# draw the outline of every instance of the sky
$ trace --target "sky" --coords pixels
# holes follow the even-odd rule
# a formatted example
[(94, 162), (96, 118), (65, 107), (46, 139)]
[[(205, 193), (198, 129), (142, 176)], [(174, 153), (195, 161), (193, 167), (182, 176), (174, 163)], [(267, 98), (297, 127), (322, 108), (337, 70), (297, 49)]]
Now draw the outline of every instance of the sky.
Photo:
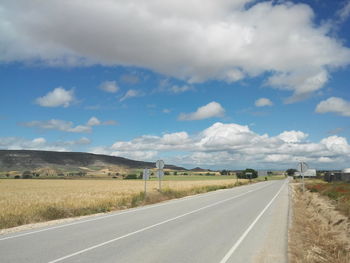
[(0, 149), (21, 149), (86, 152), (111, 155), (152, 162), (162, 158), (167, 163), (189, 168), (198, 167), (216, 169), (280, 169), (295, 168), (300, 161), (308, 162), (309, 167), (319, 169), (342, 169), (350, 166), (350, 0), (304, 0), (282, 1), (224, 0), (150, 0), (146, 1), (124, 0), (58, 0), (45, 1), (27, 0), (1, 0), (0, 5)]

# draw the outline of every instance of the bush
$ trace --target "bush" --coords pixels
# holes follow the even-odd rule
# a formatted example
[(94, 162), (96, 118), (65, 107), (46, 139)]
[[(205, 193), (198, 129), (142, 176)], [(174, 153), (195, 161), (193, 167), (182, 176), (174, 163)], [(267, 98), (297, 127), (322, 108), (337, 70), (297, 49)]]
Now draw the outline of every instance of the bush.
[(32, 172), (28, 171), (24, 171), (22, 174), (22, 178), (24, 179), (28, 179), (32, 178)]
[(138, 179), (138, 176), (135, 174), (129, 174), (125, 176), (124, 179)]
[(15, 175), (14, 178), (15, 179), (19, 179), (22, 178), (18, 175)]

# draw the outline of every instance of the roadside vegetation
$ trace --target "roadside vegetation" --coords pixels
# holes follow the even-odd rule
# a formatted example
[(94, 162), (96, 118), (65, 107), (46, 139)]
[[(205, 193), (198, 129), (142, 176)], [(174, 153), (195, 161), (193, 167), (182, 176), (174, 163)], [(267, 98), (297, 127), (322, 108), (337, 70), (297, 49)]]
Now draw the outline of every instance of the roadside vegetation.
[(128, 208), (148, 204), (179, 197), (227, 188), (249, 183), (246, 179), (195, 180), (177, 181), (162, 181), (162, 192), (157, 191), (158, 181), (147, 181), (147, 195), (145, 196), (143, 191), (144, 187), (144, 181), (140, 180), (49, 180), (19, 179), (17, 180), (0, 180), (0, 229), (8, 228), (26, 224), (70, 217), (80, 216)]
[(341, 200), (345, 200), (347, 195), (343, 189), (348, 189), (347, 186), (342, 186), (335, 184), (329, 184), (319, 181), (314, 181), (306, 184), (307, 189), (304, 194), (300, 183), (291, 183), (292, 208), (291, 223), (289, 234), (289, 262), (294, 263), (330, 263), (345, 263), (350, 262), (350, 240), (349, 215), (346, 216), (342, 213), (336, 210), (337, 204), (334, 204), (334, 199), (343, 204)]
[(349, 218), (350, 218), (350, 185), (349, 183), (339, 182), (328, 183), (320, 181), (316, 182), (310, 183), (306, 185), (307, 189), (311, 191), (312, 192), (316, 192), (329, 198), (334, 201), (335, 205), (336, 208), (342, 213)]

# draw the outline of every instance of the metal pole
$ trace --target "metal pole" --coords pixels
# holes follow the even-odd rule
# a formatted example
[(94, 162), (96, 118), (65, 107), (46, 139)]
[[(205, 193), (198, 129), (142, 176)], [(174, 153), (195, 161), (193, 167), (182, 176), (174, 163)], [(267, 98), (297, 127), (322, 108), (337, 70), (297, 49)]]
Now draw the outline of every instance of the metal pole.
[(158, 171), (159, 185), (159, 191), (161, 191), (161, 173), (159, 169)]
[(303, 194), (305, 191), (305, 186), (304, 177), (304, 173), (302, 170), (302, 182), (303, 190)]
[(145, 177), (144, 182), (144, 193), (146, 197), (146, 181), (147, 181)]

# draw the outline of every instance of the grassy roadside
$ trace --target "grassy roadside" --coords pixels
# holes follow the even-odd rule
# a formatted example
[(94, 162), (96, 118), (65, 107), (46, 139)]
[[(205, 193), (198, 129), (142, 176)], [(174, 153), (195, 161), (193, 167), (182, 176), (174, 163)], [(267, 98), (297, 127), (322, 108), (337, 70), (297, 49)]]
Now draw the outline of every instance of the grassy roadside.
[(338, 210), (342, 213), (349, 218), (350, 218), (350, 184), (341, 182), (328, 183), (320, 181), (316, 181), (306, 184), (307, 189), (312, 192), (316, 192), (324, 196), (326, 196), (335, 202), (335, 206), (337, 210)]
[(98, 213), (124, 209), (142, 205), (151, 204), (175, 198), (212, 191), (220, 189), (225, 189), (249, 183), (248, 180), (240, 180), (237, 182), (234, 180), (179, 182), (181, 181), (168, 182), (164, 182), (162, 192), (156, 190), (158, 182), (149, 182), (147, 196), (143, 191), (143, 181), (109, 181), (103, 180), (99, 181), (95, 180), (70, 181), (62, 180), (8, 180), (0, 181), (0, 229), (13, 227), (31, 223), (43, 222), (58, 219), (88, 215)]
[(315, 193), (308, 191), (302, 193), (300, 183), (291, 183), (292, 207), (291, 225), (289, 231), (289, 262), (294, 263), (313, 263), (320, 262), (345, 263), (350, 262), (350, 244), (349, 219), (335, 209), (330, 200)]

